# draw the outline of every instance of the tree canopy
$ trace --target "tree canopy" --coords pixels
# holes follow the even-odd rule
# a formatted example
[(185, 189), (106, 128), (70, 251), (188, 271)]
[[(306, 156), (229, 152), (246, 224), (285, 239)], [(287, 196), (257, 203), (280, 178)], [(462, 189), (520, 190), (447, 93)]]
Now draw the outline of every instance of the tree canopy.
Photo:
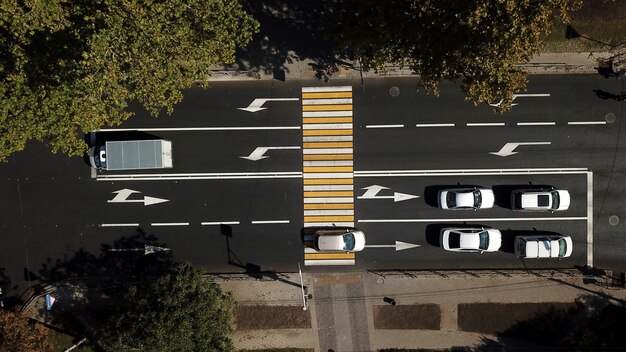
[(551, 21), (558, 15), (565, 21), (569, 10), (578, 6), (578, 0), (440, 0), (434, 1), (412, 0), (359, 0), (349, 2), (336, 24), (336, 35), (340, 45), (362, 59), (364, 69), (384, 70), (385, 64), (393, 64), (409, 68), (419, 75), (425, 88), (437, 95), (437, 85), (440, 80), (461, 80), (467, 99), (477, 104), (502, 102), (501, 111), (510, 109), (513, 94), (525, 90), (527, 80), (525, 74), (517, 65), (528, 62), (540, 48), (542, 36), (549, 32)]
[(25, 352), (44, 352), (52, 350), (52, 345), (49, 340), (48, 329), (43, 326), (30, 321), (29, 318), (19, 313), (0, 310), (0, 351)]
[(124, 351), (137, 350), (153, 352), (161, 352), (177, 351), (184, 352), (207, 351), (226, 352), (234, 350), (229, 335), (232, 331), (234, 301), (230, 294), (222, 292), (219, 286), (211, 278), (204, 276), (189, 264), (183, 264), (178, 273), (166, 274), (149, 283), (128, 287), (118, 306), (104, 325), (98, 338), (98, 344), (106, 350), (113, 351)]
[(233, 62), (236, 48), (247, 44), (258, 29), (258, 23), (245, 12), (237, 0), (20, 0), (0, 0), (0, 161), (16, 151), (23, 150), (27, 141), (33, 139), (47, 143), (53, 152), (61, 151), (70, 155), (81, 155), (86, 149), (82, 134), (105, 125), (117, 125), (132, 115), (126, 109), (128, 101), (138, 101), (155, 117), (162, 109), (171, 113), (174, 104), (182, 100), (182, 90), (205, 80), (212, 65)]

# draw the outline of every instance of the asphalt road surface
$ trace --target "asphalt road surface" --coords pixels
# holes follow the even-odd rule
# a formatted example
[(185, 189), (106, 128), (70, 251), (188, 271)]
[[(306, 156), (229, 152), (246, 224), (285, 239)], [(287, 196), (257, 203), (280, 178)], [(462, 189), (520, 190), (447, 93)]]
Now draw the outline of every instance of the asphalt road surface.
[[(166, 170), (92, 171), (85, 159), (51, 154), (41, 145), (35, 142), (0, 166), (0, 272), (7, 286), (23, 288), (29, 280), (45, 279), (51, 269), (83, 252), (97, 255), (114, 248), (119, 256), (142, 256), (144, 243), (168, 249), (175, 260), (188, 260), (216, 273), (247, 269), (296, 271), (298, 263), (310, 265), (305, 270), (566, 268), (590, 266), (625, 271), (624, 245), (625, 145), (621, 135), (626, 103), (601, 97), (595, 90), (617, 94), (626, 91), (624, 80), (605, 79), (597, 75), (531, 76), (528, 91), (517, 96), (512, 112), (500, 116), (489, 107), (476, 108), (465, 101), (458, 86), (444, 82), (439, 98), (417, 91), (415, 78), (366, 79), (362, 87), (358, 81), (310, 81), (278, 82), (272, 81), (214, 82), (208, 90), (191, 89), (170, 117), (150, 118), (144, 110), (133, 108), (138, 115), (121, 126), (105, 128), (97, 134), (98, 140), (161, 138), (173, 141), (174, 167)], [(303, 227), (307, 224), (352, 224), (365, 232), (368, 246), (364, 251), (340, 260), (306, 261)], [(444, 252), (437, 241), (441, 228), (455, 225), (494, 227), (503, 231), (503, 247), (498, 253), (473, 254)], [(549, 213), (517, 213), (509, 208), (511, 189), (542, 185), (568, 189), (573, 197), (568, 211)], [(564, 259), (520, 260), (511, 251), (514, 236), (531, 233), (572, 235), (574, 246), (572, 256)], [(447, 186), (491, 186), (496, 196), (495, 208), (475, 211), (442, 211), (436, 207), (436, 191)], [(344, 152), (342, 162), (315, 162), (314, 143), (328, 143), (326, 158)], [(331, 117), (335, 129), (328, 135), (317, 134), (319, 119)], [(308, 196), (344, 204), (331, 209), (325, 202), (305, 207)], [(314, 181), (302, 184), (318, 172), (327, 172), (323, 187)], [(260, 98), (275, 99), (257, 103), (263, 110), (252, 112), (241, 110)], [(330, 86), (343, 87), (332, 100), (322, 101)], [(396, 241), (419, 246), (396, 251)], [(328, 114), (327, 104), (339, 106), (340, 114)], [(165, 200), (152, 204), (147, 196)], [(302, 92), (308, 86), (312, 93)]]

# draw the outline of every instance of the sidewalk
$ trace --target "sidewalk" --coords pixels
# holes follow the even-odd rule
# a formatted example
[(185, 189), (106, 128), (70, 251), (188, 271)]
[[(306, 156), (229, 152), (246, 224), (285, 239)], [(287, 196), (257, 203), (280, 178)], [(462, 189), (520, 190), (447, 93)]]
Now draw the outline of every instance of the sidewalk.
[[(573, 52), (564, 53), (542, 53), (535, 56), (529, 63), (519, 65), (530, 74), (592, 74), (597, 73), (598, 59), (610, 57), (615, 54), (608, 52), (579, 53)], [(296, 80), (317, 79), (316, 75), (315, 62), (310, 60), (294, 61), (284, 64), (285, 69), (278, 75), (261, 71), (249, 71), (244, 67), (228, 69), (219, 68), (213, 69), (213, 74), (208, 80), (213, 81), (242, 80), (270, 80), (274, 79), (288, 81)], [(329, 76), (330, 80), (337, 79), (360, 79), (361, 73), (357, 61), (349, 65), (339, 66), (338, 71)], [(414, 74), (408, 69), (401, 69), (390, 65), (385, 73), (363, 72), (363, 78), (412, 76)]]
[[(299, 313), (310, 317), (310, 327), (236, 331), (233, 337), (236, 349), (254, 349), (288, 347), (308, 349), (318, 351), (375, 351), (382, 348), (421, 348), (442, 349), (457, 346), (475, 346), (488, 340), (499, 341), (495, 334), (462, 331), (460, 324), (462, 319), (475, 303), (572, 303), (579, 297), (594, 297), (610, 303), (626, 302), (626, 290), (603, 288), (597, 285), (585, 284), (580, 273), (573, 271), (564, 273), (543, 273), (544, 277), (522, 272), (507, 274), (494, 272), (480, 275), (459, 272), (442, 275), (418, 273), (382, 275), (369, 272), (334, 274), (305, 274), (304, 283), (312, 297), (308, 300), (309, 310)], [(232, 293), (241, 307), (262, 305), (303, 307), (301, 288), (288, 282), (300, 284), (298, 273), (285, 275), (281, 281), (263, 281), (241, 277), (236, 279), (219, 280), (223, 289)], [(428, 316), (416, 314), (416, 321), (408, 321), (412, 307), (423, 312), (435, 312)], [(392, 298), (397, 302), (394, 307), (382, 300), (386, 297)], [(507, 321), (509, 312), (493, 318)], [(480, 320), (476, 315), (463, 321)], [(437, 322), (437, 314), (440, 322), (434, 326), (428, 320)], [(430, 325), (425, 328), (419, 328), (420, 324)], [(400, 329), (388, 328), (395, 326), (404, 327)]]

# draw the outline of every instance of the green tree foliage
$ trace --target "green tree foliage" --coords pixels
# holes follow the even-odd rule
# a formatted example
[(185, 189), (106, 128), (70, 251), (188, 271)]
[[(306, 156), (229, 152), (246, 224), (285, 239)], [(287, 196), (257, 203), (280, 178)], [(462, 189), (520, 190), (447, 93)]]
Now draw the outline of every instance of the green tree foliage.
[(51, 351), (53, 346), (49, 340), (48, 329), (31, 321), (25, 316), (19, 313), (0, 310), (0, 351), (23, 352), (44, 352)]
[(437, 85), (440, 80), (461, 80), (467, 99), (476, 104), (492, 103), (502, 101), (501, 111), (510, 109), (513, 94), (525, 90), (527, 81), (525, 73), (518, 68), (517, 64), (528, 62), (541, 46), (541, 39), (549, 30), (551, 21), (557, 14), (565, 21), (569, 10), (578, 6), (578, 0), (429, 0), (356, 0), (349, 1), (336, 26), (336, 34), (340, 45), (362, 59), (365, 69), (384, 70), (384, 65), (393, 64), (409, 68), (420, 75), (424, 87), (437, 95)]
[(123, 299), (101, 330), (101, 336), (98, 336), (98, 344), (108, 351), (127, 351), (136, 350), (153, 352), (190, 351), (188, 352), (205, 351), (228, 352), (234, 349), (229, 336), (232, 332), (234, 301), (230, 294), (222, 292), (219, 286), (210, 278), (204, 276), (189, 264), (183, 264), (178, 273), (167, 274), (147, 284), (128, 287)]
[(87, 149), (80, 134), (107, 125), (117, 125), (132, 115), (126, 109), (128, 101), (138, 101), (155, 117), (161, 109), (171, 113), (173, 105), (182, 100), (182, 90), (204, 80), (210, 73), (209, 66), (233, 62), (236, 48), (247, 44), (258, 29), (258, 23), (246, 13), (236, 0), (0, 0), (0, 161), (16, 151), (23, 150), (27, 141), (33, 139), (46, 142), (54, 152), (61, 151), (70, 155), (79, 155)]

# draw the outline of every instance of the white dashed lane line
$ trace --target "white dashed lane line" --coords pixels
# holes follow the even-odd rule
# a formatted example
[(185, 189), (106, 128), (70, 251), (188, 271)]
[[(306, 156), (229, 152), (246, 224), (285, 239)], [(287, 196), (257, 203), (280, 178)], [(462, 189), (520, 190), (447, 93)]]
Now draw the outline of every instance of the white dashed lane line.
[(403, 128), (404, 126), (404, 124), (397, 124), (393, 125), (366, 125), (366, 128)]

